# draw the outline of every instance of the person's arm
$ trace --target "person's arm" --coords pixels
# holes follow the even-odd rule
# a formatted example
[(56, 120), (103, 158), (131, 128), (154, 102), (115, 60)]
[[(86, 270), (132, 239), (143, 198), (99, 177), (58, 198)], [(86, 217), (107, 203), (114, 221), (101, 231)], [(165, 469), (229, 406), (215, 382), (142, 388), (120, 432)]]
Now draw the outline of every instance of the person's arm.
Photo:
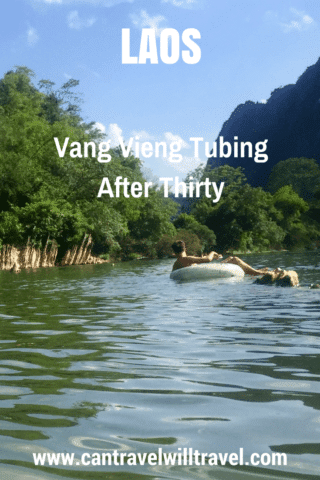
[(190, 262), (190, 265), (193, 264), (208, 263), (215, 259), (219, 259), (223, 256), (213, 251), (212, 250), (209, 254), (201, 257), (189, 256), (187, 257)]

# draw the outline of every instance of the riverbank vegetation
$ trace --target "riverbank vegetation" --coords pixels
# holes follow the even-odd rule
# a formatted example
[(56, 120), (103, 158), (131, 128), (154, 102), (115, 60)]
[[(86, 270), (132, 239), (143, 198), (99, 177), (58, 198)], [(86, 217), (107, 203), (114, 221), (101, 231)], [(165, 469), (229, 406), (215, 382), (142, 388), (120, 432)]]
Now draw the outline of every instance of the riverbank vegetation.
[(100, 142), (104, 137), (94, 123), (87, 123), (80, 117), (79, 100), (74, 93), (77, 82), (71, 80), (56, 91), (53, 82), (41, 81), (36, 88), (32, 82), (32, 72), (22, 66), (6, 74), (0, 82), (0, 201), (2, 209), (0, 216), (0, 239), (2, 245), (24, 246), (28, 243), (41, 248), (49, 241), (56, 241), (59, 246), (58, 257), (62, 258), (66, 251), (76, 244), (80, 244), (85, 234), (91, 235), (94, 243), (94, 253), (130, 257), (134, 253), (145, 254), (165, 234), (175, 235), (176, 231), (171, 221), (177, 210), (176, 203), (163, 197), (163, 193), (155, 188), (149, 190), (149, 197), (111, 198), (106, 195), (96, 198), (102, 179), (107, 176), (112, 183), (119, 176), (127, 178), (129, 182), (144, 181), (140, 160), (132, 155), (125, 158), (119, 148), (111, 149), (111, 162), (101, 163), (92, 157), (73, 158), (67, 153), (63, 158), (59, 157), (54, 141), (56, 136), (62, 145), (65, 138), (69, 136), (70, 142)]
[[(203, 168), (200, 174), (203, 179), (207, 177), (226, 183), (224, 195), (218, 204), (214, 204), (204, 196), (190, 206), (189, 210), (196, 220), (215, 232), (217, 239), (217, 250), (258, 251), (286, 249), (315, 248), (319, 246), (320, 225), (318, 220), (320, 219), (320, 168), (314, 160), (296, 158), (280, 162), (274, 169), (270, 178), (270, 191), (265, 191), (260, 187), (253, 188), (248, 184), (241, 168), (233, 168), (227, 165), (211, 169)], [(299, 170), (300, 162), (304, 162), (312, 166), (315, 174), (314, 181), (308, 190), (308, 196), (303, 197), (298, 194), (298, 183), (301, 191), (306, 190), (306, 185), (311, 182), (308, 169)], [(280, 184), (277, 172), (278, 168), (283, 170)], [(273, 177), (278, 184), (279, 188), (274, 188)]]
[(104, 258), (132, 259), (142, 257), (160, 258), (171, 255), (171, 244), (175, 239), (184, 238), (191, 254), (198, 254), (213, 248), (219, 251), (258, 251), (272, 249), (316, 248), (319, 244), (320, 226), (320, 169), (315, 160), (298, 158), (285, 160), (276, 165), (270, 176), (268, 190), (250, 187), (241, 169), (224, 166), (211, 169), (201, 167), (189, 174), (185, 180), (210, 178), (214, 182), (225, 182), (224, 193), (217, 205), (204, 195), (180, 206), (175, 200), (165, 198), (157, 184), (149, 189), (149, 197), (126, 198), (122, 195), (112, 198), (107, 195), (97, 198), (102, 178), (108, 177), (111, 183), (121, 176), (131, 182), (145, 182), (142, 162), (132, 154), (125, 158), (120, 147), (110, 149), (111, 161), (103, 164), (93, 157), (72, 158), (68, 153), (61, 158), (58, 154), (53, 137), (58, 138), (61, 146), (67, 136), (70, 143), (99, 142), (106, 140), (94, 122), (86, 123), (81, 116), (79, 97), (74, 93), (79, 82), (71, 80), (58, 89), (48, 79), (33, 85), (33, 73), (25, 67), (19, 67), (6, 74), (0, 82), (0, 203), (2, 210), (0, 214), (0, 245), (26, 246), (30, 244), (40, 249), (54, 241), (58, 246), (58, 262), (73, 245), (80, 245), (85, 235), (91, 235), (93, 242), (93, 253)]

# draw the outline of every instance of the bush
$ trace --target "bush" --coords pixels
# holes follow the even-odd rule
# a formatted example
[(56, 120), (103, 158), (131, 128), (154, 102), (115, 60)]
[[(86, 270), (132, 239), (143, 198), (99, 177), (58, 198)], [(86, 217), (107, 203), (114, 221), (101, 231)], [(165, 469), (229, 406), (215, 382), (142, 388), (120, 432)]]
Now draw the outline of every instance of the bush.
[(174, 226), (179, 230), (187, 230), (197, 235), (201, 242), (202, 246), (202, 251), (207, 251), (205, 252), (211, 251), (213, 247), (216, 243), (216, 236), (212, 230), (206, 226), (198, 222), (192, 215), (184, 214), (180, 214), (174, 222)]
[(91, 233), (91, 227), (89, 223), (84, 217), (79, 209), (64, 201), (41, 200), (34, 202), (28, 203), (23, 207), (12, 206), (12, 211), (4, 212), (0, 215), (0, 236), (5, 244), (19, 245), (26, 244), (29, 240), (33, 246), (40, 247), (44, 246), (48, 238), (56, 240), (61, 248), (65, 251), (73, 245), (81, 243), (83, 238), (86, 233)]
[(101, 259), (105, 260), (109, 260), (110, 259), (110, 255), (108, 254), (103, 254), (99, 256)]
[(125, 257), (126, 262), (127, 261), (130, 261), (137, 260), (141, 258), (141, 255), (136, 253), (131, 253), (129, 254)]
[(133, 259), (132, 254), (136, 255), (137, 254), (139, 258), (141, 257), (156, 258), (157, 255), (155, 245), (151, 240), (141, 239), (143, 240), (137, 240), (130, 237), (124, 237), (120, 242), (121, 251), (121, 255), (124, 260)]
[(11, 212), (2, 212), (0, 215), (0, 238), (2, 244), (15, 245), (21, 245), (27, 242), (24, 242), (25, 230), (23, 226), (20, 222), (18, 217), (15, 213)]
[(156, 249), (157, 257), (160, 258), (172, 257), (173, 255), (172, 245), (175, 241), (175, 237), (168, 235), (163, 235), (157, 243), (156, 245)]

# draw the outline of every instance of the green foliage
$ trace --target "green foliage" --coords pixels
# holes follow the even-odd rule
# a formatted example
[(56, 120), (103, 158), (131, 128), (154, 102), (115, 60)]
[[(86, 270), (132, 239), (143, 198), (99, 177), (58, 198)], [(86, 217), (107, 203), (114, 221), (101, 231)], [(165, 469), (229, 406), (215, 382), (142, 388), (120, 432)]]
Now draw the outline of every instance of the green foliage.
[[(81, 118), (79, 93), (75, 93), (78, 86), (77, 80), (70, 80), (58, 89), (50, 80), (42, 80), (37, 87), (33, 84), (33, 72), (25, 67), (18, 67), (0, 79), (0, 204), (2, 208), (0, 215), (0, 244), (24, 245), (29, 241), (35, 245), (44, 245), (48, 238), (57, 242), (63, 250), (81, 242), (85, 234), (91, 234), (94, 241), (94, 253), (114, 258), (157, 257), (172, 256), (172, 242), (179, 238), (186, 241), (188, 253), (197, 255), (214, 247), (220, 251), (228, 249), (251, 250), (285, 246), (291, 248), (318, 242), (320, 233), (319, 215), (320, 209), (320, 169), (314, 160), (302, 158), (285, 160), (275, 167), (270, 178), (269, 187), (272, 194), (248, 185), (242, 169), (226, 165), (211, 169), (201, 166), (189, 174), (184, 181), (202, 181), (206, 178), (218, 184), (224, 181), (224, 189), (220, 201), (216, 204), (206, 196), (202, 187), (200, 199), (193, 201), (191, 215), (181, 214), (172, 222), (177, 213), (177, 203), (163, 197), (163, 191), (155, 187), (150, 189), (148, 197), (126, 198), (122, 191), (119, 197), (97, 196), (103, 178), (107, 176), (112, 186), (118, 176), (143, 183), (144, 179), (142, 162), (132, 154), (124, 157), (120, 147), (110, 150), (111, 162), (100, 164), (92, 154), (74, 159), (70, 153), (70, 143), (94, 142), (96, 146), (106, 138), (96, 127), (94, 122), (87, 123)], [(56, 136), (62, 146), (65, 138), (69, 139), (66, 155), (60, 159), (54, 141)]]
[(204, 201), (200, 208), (195, 210), (195, 217), (199, 211), (204, 220), (207, 227), (214, 231), (217, 237), (217, 246), (218, 250), (227, 250), (229, 249), (247, 251), (262, 250), (280, 245), (285, 235), (284, 231), (277, 223), (275, 219), (279, 214), (274, 207), (271, 194), (263, 191), (261, 188), (253, 188), (248, 185), (233, 187), (231, 183), (229, 193), (216, 206), (210, 206)]
[(133, 252), (129, 254), (124, 258), (126, 261), (130, 261), (137, 260), (141, 259), (141, 255), (137, 253)]
[(212, 181), (217, 183), (224, 182), (225, 186), (224, 189), (224, 193), (229, 193), (233, 191), (237, 190), (247, 183), (247, 180), (244, 173), (244, 169), (240, 167), (235, 168), (228, 165), (224, 165), (208, 170), (206, 169), (204, 173), (204, 178), (208, 178)]
[(121, 258), (125, 260), (132, 260), (136, 258), (146, 257), (151, 258), (156, 258), (157, 255), (155, 243), (151, 240), (146, 239), (142, 239), (138, 240), (128, 236), (121, 240), (120, 239), (121, 253)]
[(202, 245), (202, 252), (207, 252), (211, 251), (216, 243), (216, 234), (205, 225), (200, 224), (192, 215), (185, 214), (181, 214), (173, 221), (174, 225), (178, 231), (181, 229), (188, 230), (196, 234), (200, 240)]
[(284, 245), (289, 248), (306, 245), (310, 240), (307, 227), (302, 220), (302, 214), (308, 211), (309, 208), (307, 203), (293, 190), (292, 186), (287, 185), (279, 189), (273, 196), (273, 204), (280, 214), (278, 217), (278, 222), (285, 232), (286, 234), (284, 241)]
[(268, 187), (271, 193), (276, 193), (282, 186), (291, 185), (294, 191), (305, 200), (312, 199), (314, 196), (316, 191), (320, 186), (320, 169), (317, 163), (314, 159), (309, 159), (301, 157), (303, 158), (292, 158), (282, 161), (275, 165), (270, 175)]
[[(228, 250), (251, 251), (282, 247), (289, 248), (295, 248), (316, 242), (320, 233), (320, 226), (317, 222), (320, 202), (317, 198), (320, 189), (317, 185), (320, 171), (314, 160), (302, 159), (289, 159), (288, 161), (280, 162), (274, 169), (270, 183), (273, 187), (284, 182), (286, 172), (286, 182), (290, 178), (295, 187), (287, 185), (277, 190), (273, 196), (259, 188), (253, 188), (247, 184), (243, 173), (240, 168), (235, 169), (227, 165), (208, 171), (204, 168), (202, 179), (208, 177), (212, 181), (225, 181), (225, 187), (221, 199), (218, 204), (212, 204), (211, 200), (202, 196), (194, 206), (191, 212), (198, 222), (205, 225), (217, 235), (217, 250)], [(312, 192), (313, 199), (310, 205), (310, 213), (308, 204), (295, 190)]]
[[(140, 202), (135, 205), (137, 215), (133, 218), (128, 220), (128, 225), (132, 236), (136, 239), (150, 239), (154, 242), (157, 242), (162, 235), (166, 233), (170, 235), (175, 235), (175, 229), (171, 222), (171, 217), (176, 214), (177, 208), (176, 203), (171, 200), (162, 198), (156, 190), (152, 190), (148, 198), (140, 197)], [(131, 204), (130, 202), (126, 202), (128, 208)]]
[[(119, 146), (110, 151), (112, 159), (109, 163), (100, 163), (92, 155), (73, 158), (70, 154), (70, 143), (95, 142), (96, 146), (105, 138), (93, 123), (85, 123), (80, 115), (80, 96), (74, 92), (79, 83), (72, 79), (57, 89), (50, 80), (41, 80), (37, 89), (32, 82), (33, 73), (25, 67), (19, 67), (14, 71), (8, 72), (0, 82), (0, 201), (3, 211), (0, 215), (0, 242), (10, 244), (25, 244), (29, 239), (34, 244), (43, 245), (49, 237), (56, 240), (63, 250), (81, 242), (84, 235), (91, 233), (94, 241), (94, 253), (121, 256), (121, 247), (131, 238), (137, 249), (151, 249), (150, 254), (155, 255), (154, 243), (165, 233), (175, 234), (175, 229), (170, 220), (177, 210), (176, 203), (163, 198), (161, 193), (153, 188), (148, 198), (127, 198), (121, 193), (120, 198), (105, 195), (98, 199), (97, 195), (103, 178), (108, 177), (112, 186), (118, 176), (143, 183), (142, 162), (131, 154), (125, 159)], [(54, 141), (55, 136), (62, 146), (66, 137), (70, 139), (64, 158), (59, 157)]]
[[(225, 165), (209, 170), (205, 167), (203, 171), (202, 182), (205, 178), (209, 178), (211, 182), (215, 182), (218, 184), (224, 181), (224, 189), (219, 204), (223, 203), (224, 199), (234, 192), (237, 192), (240, 188), (246, 184), (246, 178), (241, 167), (234, 168), (228, 165)], [(212, 202), (212, 198), (207, 198), (204, 194), (203, 187), (202, 190), (200, 199), (195, 204), (191, 212), (197, 220), (202, 224), (206, 224), (207, 218), (217, 209), (217, 205)], [(212, 191), (211, 192), (212, 197), (214, 198), (213, 188), (211, 187)]]
[(80, 242), (85, 234), (91, 232), (91, 226), (80, 210), (66, 202), (45, 200), (27, 204), (23, 207), (13, 206), (11, 212), (3, 212), (0, 216), (0, 235), (4, 243), (21, 245), (26, 244), (28, 240), (33, 244), (37, 246), (43, 246), (48, 238), (54, 239), (59, 243), (67, 247)]
[(291, 222), (299, 219), (302, 213), (308, 211), (308, 205), (294, 190), (291, 186), (288, 185), (281, 188), (274, 194), (273, 199), (273, 203), (276, 208), (281, 211), (282, 215), (281, 219), (285, 225), (290, 224)]
[(109, 260), (110, 258), (110, 254), (106, 254), (108, 253), (104, 254), (102, 254), (101, 253), (100, 258), (104, 260)]
[[(241, 168), (234, 168), (227, 165), (213, 169), (209, 171), (204, 167), (201, 180), (207, 177), (216, 182), (224, 181), (225, 185), (221, 199), (218, 204), (213, 204), (211, 200), (203, 196), (195, 203), (191, 212), (198, 222), (205, 225), (214, 232), (217, 238), (217, 250), (226, 250), (253, 251), (279, 247), (292, 248), (309, 245), (318, 241), (320, 233), (319, 217), (320, 207), (320, 188), (319, 184), (320, 170), (315, 160), (302, 159), (291, 159), (279, 163), (274, 169), (269, 182), (271, 190), (275, 192), (273, 196), (259, 188), (253, 188), (246, 183), (246, 179)], [(307, 199), (307, 193), (312, 195), (313, 199), (310, 203), (310, 212), (308, 203), (300, 196), (304, 195)], [(193, 173), (199, 176), (200, 170)], [(276, 190), (277, 185), (283, 187)], [(292, 186), (286, 184), (291, 181)]]
[(173, 252), (172, 247), (171, 247), (175, 240), (175, 238), (170, 235), (164, 234), (159, 240), (156, 245), (156, 254), (158, 258), (168, 258), (173, 257)]
[(195, 169), (187, 174), (186, 178), (184, 180), (185, 183), (188, 183), (192, 181), (201, 181), (205, 176), (205, 172), (210, 172), (210, 169), (207, 169), (206, 166), (201, 164)]
[(24, 227), (20, 222), (17, 215), (13, 212), (2, 212), (0, 215), (0, 233), (1, 245), (5, 244), (18, 245), (23, 244), (24, 234)]
[(106, 202), (102, 202), (97, 199), (90, 202), (86, 200), (76, 202), (80, 207), (85, 217), (90, 219), (92, 237), (94, 244), (93, 252), (97, 254), (103, 253), (107, 251), (112, 256), (117, 257), (120, 252), (120, 247), (118, 239), (129, 234), (129, 231), (126, 219), (116, 210), (110, 207)]
[(313, 241), (313, 245), (320, 244), (319, 240), (320, 238), (320, 225), (319, 221), (320, 217), (320, 186), (314, 191), (314, 197), (309, 203), (309, 209), (306, 214), (308, 225), (308, 232), (310, 235), (310, 237)]

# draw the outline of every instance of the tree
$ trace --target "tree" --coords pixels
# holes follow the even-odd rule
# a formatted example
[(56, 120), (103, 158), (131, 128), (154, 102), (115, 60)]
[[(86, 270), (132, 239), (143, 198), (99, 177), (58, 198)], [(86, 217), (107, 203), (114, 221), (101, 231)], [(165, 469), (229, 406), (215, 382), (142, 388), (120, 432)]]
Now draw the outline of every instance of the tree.
[[(205, 224), (207, 219), (219, 206), (229, 194), (238, 190), (247, 183), (246, 178), (241, 167), (234, 168), (228, 165), (224, 165), (213, 169), (204, 168), (202, 178), (201, 176), (201, 181), (205, 180), (205, 178), (209, 178), (210, 181), (219, 184), (224, 181), (224, 187), (221, 199), (220, 198), (219, 204), (213, 204), (212, 199), (204, 196), (204, 190), (202, 187), (200, 198), (194, 204), (191, 213), (200, 223)], [(214, 198), (213, 188), (211, 187), (210, 191)]]
[(282, 227), (286, 234), (284, 241), (286, 247), (291, 248), (297, 246), (304, 246), (310, 242), (310, 239), (306, 225), (302, 221), (302, 214), (308, 211), (309, 208), (307, 203), (293, 190), (292, 186), (288, 185), (279, 189), (273, 196), (273, 202), (274, 206), (279, 213), (278, 216), (278, 224)]
[[(14, 71), (8, 72), (0, 82), (0, 202), (4, 212), (0, 216), (0, 240), (16, 244), (26, 243), (28, 239), (39, 245), (44, 243), (47, 237), (55, 238), (64, 249), (80, 241), (84, 233), (91, 233), (99, 253), (115, 250), (130, 237), (136, 242), (155, 242), (165, 233), (176, 234), (170, 218), (176, 214), (176, 203), (164, 198), (160, 190), (152, 189), (148, 198), (125, 198), (122, 191), (119, 197), (97, 196), (103, 178), (108, 177), (111, 185), (119, 175), (127, 179), (129, 183), (136, 181), (143, 183), (142, 162), (130, 153), (126, 158), (119, 147), (110, 150), (111, 162), (99, 163), (93, 152), (74, 157), (69, 146), (75, 141), (83, 147), (84, 142), (93, 142), (97, 152), (100, 142), (106, 138), (95, 126), (95, 122), (85, 123), (80, 115), (79, 96), (73, 92), (78, 83), (75, 79), (66, 82), (60, 89), (56, 89), (53, 82), (46, 80), (41, 81), (38, 89), (32, 84), (33, 73), (25, 67), (19, 67)], [(69, 138), (65, 154), (59, 157), (54, 138), (62, 145)]]
[(213, 231), (206, 226), (201, 224), (191, 215), (183, 213), (178, 216), (174, 221), (174, 225), (178, 231), (183, 230), (187, 230), (197, 235), (200, 240), (202, 245), (201, 248), (203, 252), (211, 251), (213, 247), (216, 243), (216, 236)]
[(275, 219), (277, 212), (274, 207), (271, 194), (263, 191), (261, 188), (254, 188), (248, 185), (244, 186), (232, 192), (215, 208), (211, 212), (206, 220), (206, 224), (210, 229), (214, 229), (217, 236), (217, 243), (218, 249), (223, 250), (233, 249), (242, 251), (267, 249), (271, 247), (280, 245), (285, 235), (284, 231), (277, 223)]
[(156, 243), (163, 234), (175, 235), (175, 229), (170, 219), (176, 214), (177, 206), (172, 200), (163, 198), (154, 188), (149, 193), (149, 198), (140, 197), (138, 207), (139, 214), (133, 219), (128, 221), (128, 225), (132, 236), (137, 239), (149, 239)]
[(280, 162), (273, 168), (269, 178), (268, 189), (271, 193), (274, 193), (284, 186), (291, 185), (293, 189), (299, 196), (305, 200), (309, 200), (313, 198), (316, 190), (320, 187), (320, 169), (315, 159), (301, 158), (290, 158)]

